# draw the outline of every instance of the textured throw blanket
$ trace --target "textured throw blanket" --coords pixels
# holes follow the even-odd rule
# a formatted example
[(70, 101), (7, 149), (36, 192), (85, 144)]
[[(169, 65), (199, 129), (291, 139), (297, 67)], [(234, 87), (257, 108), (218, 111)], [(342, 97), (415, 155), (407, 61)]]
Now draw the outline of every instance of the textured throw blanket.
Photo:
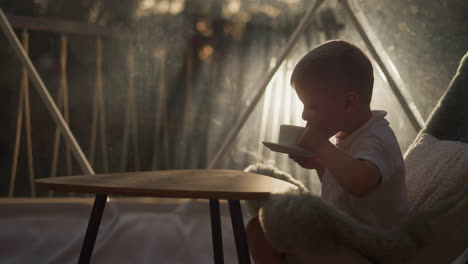
[(437, 202), (441, 200), (446, 199), (457, 193), (468, 184), (468, 144), (456, 141), (440, 140), (428, 134), (423, 134), (418, 142), (414, 143), (410, 148), (405, 156), (406, 172), (407, 170), (406, 179), (407, 183), (411, 214), (431, 208)]
[[(352, 218), (337, 210), (314, 195), (304, 191), (294, 191), (284, 194), (274, 195), (269, 199), (262, 202), (260, 212), (260, 220), (266, 236), (275, 249), (295, 255), (303, 252), (320, 255), (336, 254), (351, 249), (379, 263), (424, 263), (419, 261), (432, 260), (426, 263), (449, 263), (459, 255), (468, 243), (468, 225), (465, 224), (468, 218), (468, 187), (462, 191), (430, 209), (415, 215), (399, 227), (389, 230), (370, 227), (357, 222)], [(291, 180), (292, 176), (271, 167), (258, 164), (245, 169), (253, 173), (267, 172), (269, 176)], [(294, 184), (298, 181), (289, 181)]]

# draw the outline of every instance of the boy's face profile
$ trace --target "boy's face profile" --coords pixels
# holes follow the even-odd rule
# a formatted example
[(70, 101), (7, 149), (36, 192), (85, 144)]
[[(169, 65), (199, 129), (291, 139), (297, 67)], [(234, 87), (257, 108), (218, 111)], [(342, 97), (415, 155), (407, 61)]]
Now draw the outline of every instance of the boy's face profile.
[(372, 116), (370, 108), (370, 101), (372, 96), (373, 82), (373, 72), (372, 65), (369, 59), (359, 48), (348, 42), (339, 40), (331, 40), (316, 47), (303, 56), (296, 65), (291, 76), (291, 83), (305, 107), (301, 116), (307, 123), (309, 136), (318, 137), (332, 136), (338, 133), (343, 136), (353, 131)]
[(294, 86), (299, 98), (303, 104), (304, 108), (303, 107), (302, 119), (306, 121), (308, 126), (315, 126), (325, 134), (330, 137), (342, 130), (344, 126), (349, 113), (354, 111), (355, 107), (355, 101), (352, 97), (357, 95), (352, 92), (346, 93), (328, 86), (331, 85), (337, 85), (332, 82), (320, 81), (314, 81), (296, 85)]

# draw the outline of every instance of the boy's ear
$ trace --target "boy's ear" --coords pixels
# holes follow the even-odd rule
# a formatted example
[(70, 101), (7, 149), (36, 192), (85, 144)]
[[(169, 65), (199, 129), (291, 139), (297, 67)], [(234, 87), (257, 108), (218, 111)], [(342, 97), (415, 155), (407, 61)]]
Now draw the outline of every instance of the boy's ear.
[(346, 92), (344, 96), (344, 106), (345, 112), (352, 112), (356, 110), (358, 106), (359, 100), (359, 96), (357, 92), (353, 91), (348, 91), (350, 92)]

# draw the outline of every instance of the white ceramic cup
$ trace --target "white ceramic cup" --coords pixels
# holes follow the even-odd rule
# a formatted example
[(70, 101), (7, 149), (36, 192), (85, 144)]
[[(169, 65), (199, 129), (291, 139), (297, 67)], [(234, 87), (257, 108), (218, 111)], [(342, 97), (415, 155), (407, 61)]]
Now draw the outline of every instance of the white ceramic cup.
[(297, 142), (300, 136), (302, 135), (305, 128), (304, 127), (289, 125), (281, 125), (280, 128), (279, 138), (279, 142), (277, 142), (281, 145), (286, 145), (286, 146), (298, 148)]

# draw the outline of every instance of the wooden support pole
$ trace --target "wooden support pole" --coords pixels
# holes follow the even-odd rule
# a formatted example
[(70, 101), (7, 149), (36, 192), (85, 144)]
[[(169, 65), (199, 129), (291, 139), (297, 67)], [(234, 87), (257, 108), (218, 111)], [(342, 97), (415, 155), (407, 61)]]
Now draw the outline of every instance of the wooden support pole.
[[(28, 174), (31, 193), (31, 197), (36, 197), (34, 182), (34, 167), (32, 147), (31, 128), (30, 112), (29, 93), (29, 85), (27, 69), (23, 66), (20, 88), (17, 122), (13, 157), (12, 168), (10, 179), (9, 197), (13, 197), (14, 193), (16, 178), (18, 161), (20, 148), (22, 124), (24, 120), (25, 126), (26, 147), (28, 164)], [(29, 34), (25, 29), (22, 35), (22, 43), (24, 51), (27, 53), (29, 49)]]
[[(24, 96), (24, 92), (26, 88), (28, 80), (27, 73), (24, 67), (22, 71), (22, 76), (20, 84), (19, 99), (18, 101), (17, 120), (15, 139), (14, 150), (13, 155), (12, 168), (10, 177), (9, 198), (13, 197), (15, 185), (17, 168), (18, 160), (19, 156), (19, 152), (21, 141), (21, 133), (23, 120)], [(26, 34), (26, 30), (23, 34), (23, 47), (27, 53), (29, 48), (27, 47), (25, 38), (27, 33)]]
[(138, 116), (136, 99), (135, 76), (135, 48), (132, 44), (130, 47), (129, 62), (129, 71), (130, 75), (129, 82), (129, 86), (131, 93), (130, 100), (131, 98), (131, 104), (132, 136), (133, 153), (134, 169), (135, 171), (139, 171), (140, 169), (139, 141), (138, 122)]
[(77, 142), (63, 118), (46, 87), (24, 49), (15, 34), (2, 9), (0, 7), (0, 24), (7, 38), (15, 53), (21, 62), (23, 66), (27, 69), (28, 75), (35, 86), (38, 93), (45, 104), (54, 121), (59, 124), (63, 136), (70, 145), (74, 155), (78, 162), (81, 168), (85, 174), (94, 174), (93, 170)]
[(126, 171), (128, 162), (127, 158), (128, 154), (128, 148), (130, 131), (131, 129), (133, 152), (134, 170), (139, 171), (140, 169), (139, 145), (138, 134), (138, 117), (136, 107), (135, 79), (135, 48), (133, 44), (129, 44), (127, 61), (128, 71), (128, 85), (127, 102), (125, 114), (124, 124), (123, 143), (121, 159), (121, 171)]
[[(132, 78), (129, 71), (128, 77), (129, 79), (129, 84), (127, 88), (127, 103), (125, 109), (124, 119), (123, 126), (122, 150), (121, 155), (121, 171), (123, 172), (127, 171), (128, 159), (127, 161), (128, 155), (128, 150), (129, 138), (131, 122), (130, 117), (131, 108), (130, 110), (131, 98), (130, 100), (131, 94), (131, 87), (130, 83), (131, 83), (130, 79)], [(129, 56), (130, 58), (130, 53)], [(130, 66), (129, 69), (130, 71)]]
[(179, 164), (178, 168), (182, 168), (186, 169), (190, 167), (191, 163), (191, 160), (197, 158), (193, 156), (193, 142), (191, 142), (187, 139), (192, 137), (193, 129), (192, 107), (193, 71), (193, 47), (189, 45), (187, 49), (186, 64), (186, 79), (185, 85), (186, 91), (184, 103), (183, 122), (182, 121), (181, 140), (179, 149), (180, 151), (179, 160)]
[(163, 150), (165, 154), (165, 162), (164, 164), (166, 169), (171, 169), (171, 165), (170, 146), (169, 147), (170, 139), (169, 126), (168, 109), (166, 101), (165, 100), (163, 111)]
[[(157, 51), (156, 57), (159, 58), (159, 68), (158, 87), (159, 94), (158, 92), (157, 105), (155, 115), (154, 136), (153, 145), (152, 170), (160, 169), (160, 158), (159, 154), (161, 146), (164, 152), (165, 170), (170, 168), (169, 135), (168, 126), (167, 108), (166, 81), (166, 51), (162, 49)], [(161, 131), (162, 132), (162, 141), (161, 139)], [(161, 140), (162, 142), (162, 147), (161, 144)]]
[(93, 108), (91, 131), (90, 146), (90, 151), (89, 155), (91, 164), (93, 164), (95, 156), (97, 134), (98, 126), (99, 126), (102, 159), (103, 169), (106, 174), (109, 171), (108, 164), (107, 146), (106, 125), (104, 102), (103, 80), (102, 75), (102, 69), (103, 47), (102, 40), (99, 36), (96, 41), (96, 87)]
[(91, 129), (90, 138), (89, 148), (89, 152), (88, 157), (89, 155), (89, 161), (91, 165), (92, 166), (93, 166), (95, 158), (96, 140), (97, 129), (98, 113), (98, 94), (95, 89), (94, 93), (92, 109)]
[[(31, 126), (30, 113), (29, 90), (29, 86), (28, 75), (26, 69), (23, 69), (24, 93), (24, 107), (26, 135), (26, 141), (28, 161), (28, 172), (31, 191), (31, 196), (34, 197), (36, 196), (34, 181), (34, 173), (33, 156), (32, 149)], [(25, 51), (29, 51), (29, 35), (26, 30), (23, 34), (24, 43)]]
[(103, 167), (105, 173), (109, 172), (108, 162), (107, 147), (106, 123), (106, 118), (104, 100), (103, 76), (102, 69), (103, 53), (103, 49), (102, 38), (98, 38), (97, 42), (97, 46), (98, 54), (96, 63), (97, 73), (97, 80), (96, 78), (97, 86), (97, 91), (99, 95), (98, 97), (99, 101), (98, 100), (99, 112), (100, 133), (101, 141), (101, 151), (102, 155)]
[[(69, 114), (68, 93), (67, 70), (67, 37), (62, 34), (60, 38), (60, 81), (57, 100), (58, 100), (58, 107), (63, 113), (65, 122), (69, 125)], [(55, 177), (57, 174), (57, 170), (59, 157), (60, 143), (60, 129), (57, 125), (54, 136), (54, 141), (53, 156), (51, 170), (51, 177)], [(70, 149), (70, 145), (66, 142), (65, 145), (66, 165), (67, 171), (67, 175), (72, 175), (72, 161)], [(53, 191), (49, 191), (48, 196), (52, 197), (54, 193)]]
[[(60, 40), (61, 44), (60, 66), (61, 70), (60, 85), (63, 90), (63, 111), (65, 122), (70, 126), (69, 107), (68, 92), (67, 69), (67, 47), (68, 45), (66, 36), (62, 34)], [(71, 160), (70, 144), (66, 142), (65, 145), (65, 150), (67, 170), (67, 175), (71, 176), (73, 174), (72, 159)]]
[[(20, 90), (18, 106), (17, 117), (17, 121), (15, 139), (12, 166), (10, 178), (9, 195), (8, 195), (10, 198), (13, 197), (16, 178), (17, 165), (18, 163), (19, 149), (21, 142), (21, 135), (23, 115), (24, 92), (23, 85), (21, 85)], [(23, 82), (22, 80), (21, 83)]]

